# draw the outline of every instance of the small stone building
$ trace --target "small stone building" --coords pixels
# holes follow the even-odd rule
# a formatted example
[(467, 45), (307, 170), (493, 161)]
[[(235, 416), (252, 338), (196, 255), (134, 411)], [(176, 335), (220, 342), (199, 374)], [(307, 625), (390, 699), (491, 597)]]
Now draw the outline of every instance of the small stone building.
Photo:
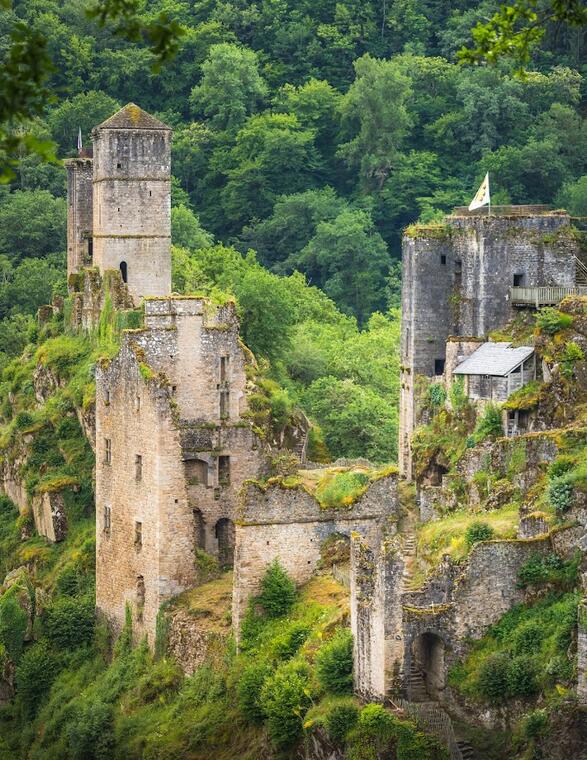
[(126, 605), (131, 606), (135, 635), (145, 635), (153, 645), (157, 613), (163, 601), (198, 583), (197, 549), (216, 555), (223, 566), (231, 565), (234, 549), (234, 514), (238, 490), (244, 479), (258, 476), (263, 458), (259, 443), (244, 415), (247, 409), (245, 361), (234, 304), (217, 307), (201, 298), (172, 297), (145, 300), (145, 328), (125, 331), (119, 355), (96, 370), (96, 595), (98, 608), (118, 631), (124, 623)]
[(464, 378), (465, 392), (470, 399), (476, 401), (504, 402), (514, 392), (536, 378), (536, 359), (533, 347), (513, 347), (509, 342), (486, 342), (454, 369), (453, 374)]

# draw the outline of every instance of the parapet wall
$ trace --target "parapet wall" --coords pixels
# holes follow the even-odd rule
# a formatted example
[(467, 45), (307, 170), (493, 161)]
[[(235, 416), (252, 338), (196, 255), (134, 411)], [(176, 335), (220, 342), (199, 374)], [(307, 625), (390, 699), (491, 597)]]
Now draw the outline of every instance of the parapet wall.
[(302, 488), (287, 488), (281, 483), (270, 484), (266, 487), (251, 483), (245, 485), (241, 502), (236, 513), (236, 536), (233, 599), (233, 624), (238, 639), (240, 624), (250, 598), (258, 592), (260, 582), (268, 566), (277, 559), (298, 585), (308, 581), (321, 564), (321, 548), (325, 540), (334, 534), (340, 534), (349, 538), (354, 531), (372, 542), (378, 540), (385, 520), (387, 529), (393, 533), (400, 512), (396, 476), (388, 476), (374, 482), (363, 496), (348, 508), (323, 509), (313, 496)]

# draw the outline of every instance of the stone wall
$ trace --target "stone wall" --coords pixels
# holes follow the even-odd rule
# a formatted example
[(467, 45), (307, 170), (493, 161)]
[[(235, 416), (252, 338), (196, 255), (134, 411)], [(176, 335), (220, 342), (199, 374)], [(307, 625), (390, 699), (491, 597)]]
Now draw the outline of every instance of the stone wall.
[(373, 542), (380, 535), (385, 518), (390, 518), (389, 531), (395, 531), (394, 521), (399, 517), (399, 503), (397, 493), (397, 477), (391, 476), (374, 482), (363, 496), (348, 508), (323, 509), (313, 496), (302, 488), (288, 488), (279, 483), (263, 487), (254, 483), (246, 484), (241, 503), (237, 512), (234, 585), (233, 594), (233, 624), (238, 638), (241, 620), (251, 596), (258, 592), (260, 582), (268, 566), (277, 559), (298, 585), (308, 581), (320, 565), (322, 544), (332, 534), (341, 534), (350, 537), (354, 531)]
[[(240, 416), (246, 409), (244, 358), (238, 335), (238, 324), (233, 303), (217, 311), (200, 298), (168, 298), (145, 301), (145, 329), (125, 331), (119, 355), (109, 364), (97, 368), (96, 437), (97, 605), (117, 629), (123, 624), (125, 604), (129, 603), (133, 610), (137, 635), (145, 634), (153, 644), (156, 618), (160, 603), (197, 583), (195, 558), (198, 547), (220, 556), (224, 564), (231, 564), (233, 545), (233, 516), (238, 488), (244, 479), (258, 476), (263, 454), (249, 424)], [(221, 415), (220, 394), (229, 391), (226, 416)], [(222, 356), (226, 358), (223, 378), (220, 374)]]
[(444, 373), (445, 347), (449, 336), (483, 337), (490, 331), (504, 325), (515, 312), (509, 300), (514, 275), (522, 275), (524, 286), (573, 285), (575, 280), (575, 257), (578, 244), (570, 232), (570, 217), (563, 213), (537, 213), (530, 208), (524, 215), (492, 216), (457, 215), (448, 217), (444, 226), (415, 228), (403, 241), (403, 261), (400, 422), (400, 472), (411, 478), (412, 468), (409, 441), (416, 423), (414, 384), (417, 375), (433, 377)]

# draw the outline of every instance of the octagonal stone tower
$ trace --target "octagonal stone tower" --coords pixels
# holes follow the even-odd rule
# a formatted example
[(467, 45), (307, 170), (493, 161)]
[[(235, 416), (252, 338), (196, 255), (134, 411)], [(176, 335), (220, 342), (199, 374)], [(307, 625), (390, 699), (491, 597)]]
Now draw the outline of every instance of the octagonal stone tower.
[(171, 292), (170, 219), (170, 198), (171, 128), (133, 104), (129, 104), (92, 130), (93, 148), (93, 264), (102, 272), (118, 268), (135, 302), (147, 296), (165, 296)]

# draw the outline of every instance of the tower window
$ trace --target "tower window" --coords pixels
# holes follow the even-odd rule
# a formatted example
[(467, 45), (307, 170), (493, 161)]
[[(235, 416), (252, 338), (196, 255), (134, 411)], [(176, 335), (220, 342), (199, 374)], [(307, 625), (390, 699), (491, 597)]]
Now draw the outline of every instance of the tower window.
[(230, 457), (226, 455), (221, 455), (218, 459), (218, 481), (221, 486), (226, 486), (230, 484)]
[(437, 376), (441, 375), (444, 373), (445, 365), (445, 360), (444, 358), (442, 359), (435, 359), (434, 364), (434, 374)]
[(141, 575), (137, 576), (136, 592), (137, 614), (137, 620), (142, 623), (143, 617), (143, 611), (145, 600), (145, 586), (144, 577)]
[(142, 522), (136, 521), (135, 524), (135, 531), (134, 544), (136, 549), (139, 550), (142, 548), (143, 541), (142, 526)]
[(105, 446), (104, 457), (104, 463), (110, 465), (112, 461), (111, 439), (105, 437), (104, 442)]
[(119, 161), (117, 164), (117, 169), (121, 169), (122, 167), (122, 165)]
[(106, 406), (110, 405), (110, 392), (109, 390), (105, 390), (104, 397), (104, 403)]
[(220, 419), (228, 419), (230, 415), (230, 395), (228, 390), (221, 390), (220, 395)]
[(135, 457), (135, 480), (138, 481), (142, 480), (142, 456), (137, 454)]
[(93, 239), (92, 237), (88, 237), (87, 242), (87, 253), (89, 261), (91, 262), (93, 258)]
[(127, 264), (125, 261), (121, 261), (119, 266), (123, 282), (126, 283), (128, 282), (128, 278), (127, 280), (128, 274)]
[(521, 287), (524, 285), (524, 281), (525, 275), (522, 273), (515, 273), (513, 276), (513, 286), (516, 287)]
[(152, 194), (152, 192), (150, 189), (149, 191), (149, 195), (151, 198)]
[(220, 382), (226, 382), (228, 378), (228, 372), (229, 356), (220, 356)]
[(445, 254), (441, 254), (440, 259), (441, 265), (446, 265), (447, 261), (447, 258)]
[(111, 506), (105, 506), (104, 509), (103, 521), (104, 523), (104, 531), (106, 534), (110, 534), (111, 528)]
[(140, 411), (141, 405), (141, 400), (140, 395), (136, 395), (135, 400), (135, 411), (138, 412)]

